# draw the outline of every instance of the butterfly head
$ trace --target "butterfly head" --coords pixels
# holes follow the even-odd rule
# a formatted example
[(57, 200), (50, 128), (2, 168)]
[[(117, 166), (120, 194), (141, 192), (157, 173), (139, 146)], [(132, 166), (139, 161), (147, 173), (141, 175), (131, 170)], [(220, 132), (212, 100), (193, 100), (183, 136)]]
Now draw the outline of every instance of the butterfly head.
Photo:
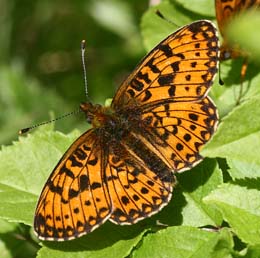
[(101, 105), (97, 104), (93, 105), (92, 103), (88, 102), (83, 102), (85, 103), (81, 103), (80, 106), (81, 111), (85, 113), (87, 122), (91, 124), (92, 124), (92, 126), (96, 128), (104, 126), (104, 125), (112, 114), (113, 114), (112, 109), (109, 107), (105, 107)]
[(240, 48), (238, 44), (234, 43), (231, 46), (225, 42), (224, 42), (220, 48), (220, 60), (224, 61), (222, 60), (234, 59), (242, 56), (245, 57), (249, 54), (247, 53)]
[(221, 50), (220, 59), (222, 60), (226, 60), (230, 59), (232, 55), (231, 56), (231, 51), (228, 49), (223, 49)]

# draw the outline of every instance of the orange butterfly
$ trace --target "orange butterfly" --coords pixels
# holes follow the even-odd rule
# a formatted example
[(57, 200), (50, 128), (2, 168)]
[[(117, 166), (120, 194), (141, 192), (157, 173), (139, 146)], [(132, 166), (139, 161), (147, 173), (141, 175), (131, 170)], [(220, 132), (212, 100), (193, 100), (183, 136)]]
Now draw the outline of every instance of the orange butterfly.
[(71, 145), (52, 172), (43, 189), (39, 199), (35, 213), (34, 229), (39, 239), (60, 241), (74, 239), (92, 231), (108, 220), (120, 225), (133, 224), (160, 211), (170, 201), (175, 183), (174, 172), (180, 172), (189, 169), (203, 159), (199, 154), (201, 147), (209, 140), (216, 129), (218, 119), (217, 110), (213, 102), (207, 95), (217, 70), (219, 49), (215, 26), (210, 22), (202, 20), (183, 27), (166, 38), (147, 55), (119, 88), (109, 108), (87, 102), (80, 105), (81, 110), (86, 114), (87, 121), (91, 123), (93, 127), (82, 135)]
[(243, 81), (247, 70), (248, 62), (247, 57), (247, 53), (241, 50), (237, 44), (230, 44), (227, 40), (226, 32), (226, 28), (229, 22), (237, 15), (246, 10), (260, 8), (260, 0), (215, 0), (215, 4), (216, 16), (220, 32), (223, 38), (223, 42), (220, 48), (220, 60), (226, 60), (231, 58), (234, 59), (241, 56), (245, 58), (241, 70), (241, 85)]

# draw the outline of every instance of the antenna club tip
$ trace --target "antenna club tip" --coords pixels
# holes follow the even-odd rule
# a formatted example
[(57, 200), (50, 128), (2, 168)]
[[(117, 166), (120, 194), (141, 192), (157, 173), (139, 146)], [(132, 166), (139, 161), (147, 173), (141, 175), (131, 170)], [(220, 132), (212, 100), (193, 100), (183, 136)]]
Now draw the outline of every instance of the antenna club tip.
[(85, 50), (86, 42), (87, 41), (83, 40), (81, 42), (81, 48)]
[(225, 84), (223, 80), (220, 78), (219, 79), (219, 84), (222, 86)]
[(31, 129), (29, 128), (25, 128), (20, 130), (19, 130), (18, 134), (21, 135), (26, 133)]
[(162, 12), (161, 11), (157, 9), (155, 12), (156, 15), (170, 24), (171, 24), (177, 27), (181, 27), (176, 24), (171, 20), (164, 16)]
[(155, 12), (156, 14), (157, 15), (162, 18), (164, 19), (164, 17), (162, 13), (161, 14), (160, 10), (157, 9)]

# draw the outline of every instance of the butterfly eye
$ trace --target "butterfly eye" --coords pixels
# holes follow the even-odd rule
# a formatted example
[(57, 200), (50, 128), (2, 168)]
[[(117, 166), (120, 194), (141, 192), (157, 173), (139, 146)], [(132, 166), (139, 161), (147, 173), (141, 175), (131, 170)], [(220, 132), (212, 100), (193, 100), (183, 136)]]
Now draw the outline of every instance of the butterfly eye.
[(231, 52), (226, 50), (222, 52), (221, 55), (221, 59), (223, 60), (227, 60), (231, 58)]

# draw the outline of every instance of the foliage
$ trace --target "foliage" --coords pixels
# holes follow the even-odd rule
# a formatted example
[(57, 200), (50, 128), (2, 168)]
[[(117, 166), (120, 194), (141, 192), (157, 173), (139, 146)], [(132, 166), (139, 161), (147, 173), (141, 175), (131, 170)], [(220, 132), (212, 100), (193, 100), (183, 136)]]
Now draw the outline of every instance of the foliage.
[[(217, 77), (210, 93), (219, 110), (221, 123), (211, 142), (203, 149), (202, 154), (207, 158), (196, 167), (177, 176), (178, 182), (171, 201), (160, 213), (133, 226), (118, 226), (108, 222), (92, 233), (79, 239), (61, 243), (45, 242), (39, 243), (31, 230), (35, 206), (41, 190), (50, 173), (64, 152), (80, 133), (78, 129), (68, 134), (53, 131), (52, 125), (40, 128), (31, 134), (21, 137), (10, 146), (3, 146), (0, 155), (0, 250), (3, 257), (87, 257), (220, 257), (260, 257), (260, 164), (259, 160), (260, 140), (260, 112), (258, 107), (260, 99), (260, 80), (259, 67), (251, 61), (246, 76), (242, 101), (236, 106), (236, 100), (240, 87), (240, 69), (243, 60), (239, 59), (221, 63), (221, 77), (226, 85), (220, 86)], [(136, 18), (134, 14), (138, 9), (140, 17), (145, 8), (146, 2), (123, 3), (119, 1), (74, 2), (63, 1), (61, 9), (59, 2), (41, 1), (28, 1), (21, 11), (16, 11), (22, 6), (18, 1), (3, 1), (5, 13), (1, 27), (6, 37), (0, 32), (1, 42), (0, 48), (3, 52), (0, 70), (0, 109), (7, 111), (0, 114), (2, 143), (10, 143), (18, 129), (43, 118), (41, 114), (47, 114), (49, 110), (59, 113), (68, 111), (84, 97), (80, 60), (79, 44), (82, 36), (87, 33), (87, 64), (90, 96), (101, 103), (114, 92), (111, 81), (118, 82), (125, 70), (131, 71), (141, 54)], [(211, 0), (194, 0), (191, 6), (184, 0), (162, 2), (144, 13), (141, 23), (141, 30), (145, 46), (148, 51), (163, 38), (178, 28), (154, 14), (157, 8), (178, 27), (198, 19), (215, 19)], [(240, 23), (236, 21), (230, 29), (234, 38), (252, 51), (253, 60), (259, 60), (260, 52), (259, 44), (252, 44), (252, 39), (256, 42), (260, 42), (260, 34), (255, 33), (257, 18), (249, 16)], [(61, 129), (76, 128), (83, 129), (82, 123), (71, 118), (59, 125)], [(119, 22), (110, 21), (107, 12), (114, 14)]]

